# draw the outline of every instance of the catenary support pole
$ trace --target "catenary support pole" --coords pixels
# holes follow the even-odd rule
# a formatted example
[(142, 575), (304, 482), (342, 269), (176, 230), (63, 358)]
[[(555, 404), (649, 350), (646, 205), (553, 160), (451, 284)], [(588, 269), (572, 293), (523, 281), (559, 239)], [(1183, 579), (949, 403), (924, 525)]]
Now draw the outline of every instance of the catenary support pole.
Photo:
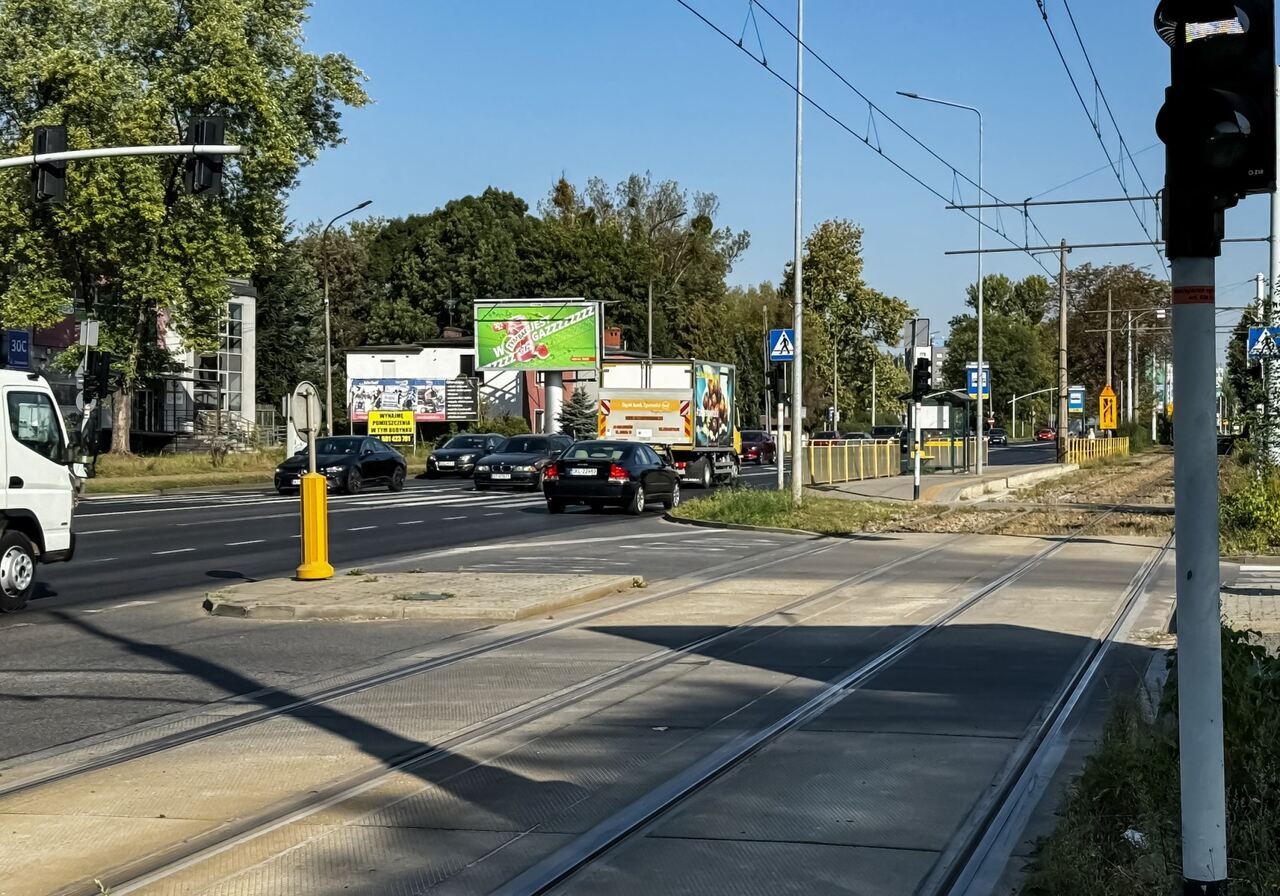
[(1184, 893), (1223, 893), (1227, 874), (1221, 672), (1221, 624), (1219, 590), (1218, 464), (1215, 425), (1215, 325), (1214, 306), (1215, 260), (1210, 257), (1176, 257), (1171, 259), (1173, 295), (1173, 364), (1179, 374), (1174, 384), (1175, 530), (1177, 534), (1176, 572), (1179, 739)]
[(782, 491), (785, 487), (784, 475), (786, 454), (784, 432), (785, 407), (782, 394), (779, 394), (777, 404), (777, 430), (775, 442), (776, 482), (777, 491)]
[(1059, 282), (1059, 334), (1058, 357), (1058, 402), (1057, 425), (1057, 462), (1066, 464), (1067, 452), (1068, 377), (1067, 318), (1066, 256), (1068, 249), (1064, 239), (1059, 246), (1060, 261)]
[(1106, 336), (1106, 362), (1105, 385), (1113, 387), (1113, 376), (1114, 372), (1113, 359), (1113, 319), (1112, 292), (1109, 288), (1108, 293)]
[(1151, 401), (1150, 432), (1153, 445), (1157, 443), (1157, 405), (1155, 389), (1156, 379), (1156, 361), (1157, 352), (1153, 346), (1150, 359), (1151, 365)]
[(791, 420), (791, 492), (793, 503), (798, 506), (802, 503), (804, 474), (802, 446), (803, 406), (803, 246), (802, 197), (803, 73), (804, 48), (803, 37), (803, 18), (804, 0), (798, 0), (797, 9), (796, 50), (795, 169), (794, 206), (794, 291), (793, 300), (794, 360), (792, 369)]
[(1129, 423), (1133, 423), (1135, 416), (1135, 395), (1136, 389), (1134, 359), (1133, 355), (1134, 345), (1134, 319), (1132, 310), (1129, 310), (1127, 316), (1126, 339), (1126, 362), (1127, 366), (1125, 396), (1126, 402), (1126, 411), (1125, 420)]
[(559, 420), (563, 406), (563, 394), (564, 390), (563, 371), (547, 371), (545, 375), (544, 392), (544, 433), (553, 434), (559, 431)]
[(877, 371), (878, 351), (877, 349), (877, 358), (873, 359), (871, 375), (871, 424), (873, 428), (877, 425)]
[[(1267, 452), (1271, 466), (1280, 468), (1280, 362), (1273, 360), (1264, 365), (1263, 380), (1266, 399), (1266, 426)], [(1280, 197), (1275, 192), (1271, 193), (1269, 263), (1270, 284), (1269, 299), (1262, 323), (1268, 326), (1280, 326), (1280, 303), (1277, 291), (1280, 286), (1280, 244), (1278, 234), (1280, 230)], [(1277, 124), (1280, 124), (1280, 69), (1278, 69), (1276, 84), (1277, 108)]]
[(762, 305), (763, 341), (764, 342), (762, 360), (762, 381), (764, 396), (764, 428), (766, 433), (772, 433), (772, 422), (771, 417), (772, 411), (770, 381), (770, 361), (769, 356), (770, 348), (768, 344), (769, 330), (768, 305)]
[(920, 419), (921, 403), (917, 400), (913, 405), (912, 424), (914, 433), (912, 443), (913, 465), (913, 501), (920, 501), (921, 485), (921, 423)]

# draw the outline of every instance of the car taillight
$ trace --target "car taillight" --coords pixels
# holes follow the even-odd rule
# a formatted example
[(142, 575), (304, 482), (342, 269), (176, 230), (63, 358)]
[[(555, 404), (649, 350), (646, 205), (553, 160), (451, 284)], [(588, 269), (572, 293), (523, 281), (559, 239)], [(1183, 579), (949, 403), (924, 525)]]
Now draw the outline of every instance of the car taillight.
[(560, 465), (554, 463), (547, 466), (544, 472), (544, 481), (557, 481), (560, 476)]
[(676, 461), (674, 466), (677, 471), (684, 472), (687, 467), (687, 462), (680, 461)]
[(626, 469), (615, 463), (611, 465), (609, 472), (609, 478), (611, 482), (625, 482), (629, 480), (630, 476)]

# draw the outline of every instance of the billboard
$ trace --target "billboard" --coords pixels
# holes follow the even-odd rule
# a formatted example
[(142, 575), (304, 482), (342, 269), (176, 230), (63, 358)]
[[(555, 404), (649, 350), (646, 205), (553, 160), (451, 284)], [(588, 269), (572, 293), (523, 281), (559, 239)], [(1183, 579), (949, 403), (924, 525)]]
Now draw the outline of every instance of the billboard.
[(476, 302), (474, 309), (477, 368), (489, 370), (589, 370), (598, 368), (601, 355), (601, 319), (599, 303), (580, 300), (513, 302)]
[(734, 443), (734, 410), (735, 370), (733, 366), (701, 362), (694, 362), (695, 378), (695, 447), (732, 447)]
[(385, 411), (373, 409), (368, 412), (368, 434), (379, 438), (389, 444), (409, 444), (415, 442), (416, 427), (413, 410), (397, 410)]
[(687, 390), (607, 390), (601, 393), (598, 417), (598, 434), (600, 438), (668, 445), (692, 445), (693, 422), (689, 394)]
[(368, 422), (370, 410), (393, 411), (413, 411), (415, 422), (442, 422), (446, 421), (445, 379), (399, 378), (350, 379), (349, 397), (350, 421), (355, 422)]
[(479, 420), (479, 387), (476, 378), (460, 377), (447, 381), (445, 388), (445, 399), (446, 419), (450, 422), (466, 422)]

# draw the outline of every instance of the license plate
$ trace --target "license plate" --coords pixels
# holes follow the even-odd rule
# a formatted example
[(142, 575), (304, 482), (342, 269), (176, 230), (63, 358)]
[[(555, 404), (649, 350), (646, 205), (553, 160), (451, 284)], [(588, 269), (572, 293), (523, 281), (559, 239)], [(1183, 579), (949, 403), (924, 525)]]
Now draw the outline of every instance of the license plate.
[(569, 471), (570, 475), (577, 476), (595, 476), (597, 472), (594, 468), (571, 468)]
[(497, 480), (510, 480), (512, 477), (510, 473), (493, 473), (491, 476), (492, 479)]
[(292, 481), (292, 485), (299, 486), (301, 482), (300, 478), (294, 478)]
[(437, 461), (437, 466), (443, 468), (451, 468), (455, 466), (455, 461)]

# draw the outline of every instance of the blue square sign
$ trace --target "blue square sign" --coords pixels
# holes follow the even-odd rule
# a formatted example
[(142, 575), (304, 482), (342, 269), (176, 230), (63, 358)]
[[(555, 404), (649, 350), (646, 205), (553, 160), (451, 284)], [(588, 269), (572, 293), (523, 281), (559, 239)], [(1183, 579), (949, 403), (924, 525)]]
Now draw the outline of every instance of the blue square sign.
[(795, 340), (794, 329), (787, 328), (770, 330), (768, 345), (769, 361), (774, 362), (790, 362), (795, 360)]
[(29, 369), (30, 365), (30, 333), (26, 330), (8, 329), (6, 333), (7, 365), (12, 368)]

